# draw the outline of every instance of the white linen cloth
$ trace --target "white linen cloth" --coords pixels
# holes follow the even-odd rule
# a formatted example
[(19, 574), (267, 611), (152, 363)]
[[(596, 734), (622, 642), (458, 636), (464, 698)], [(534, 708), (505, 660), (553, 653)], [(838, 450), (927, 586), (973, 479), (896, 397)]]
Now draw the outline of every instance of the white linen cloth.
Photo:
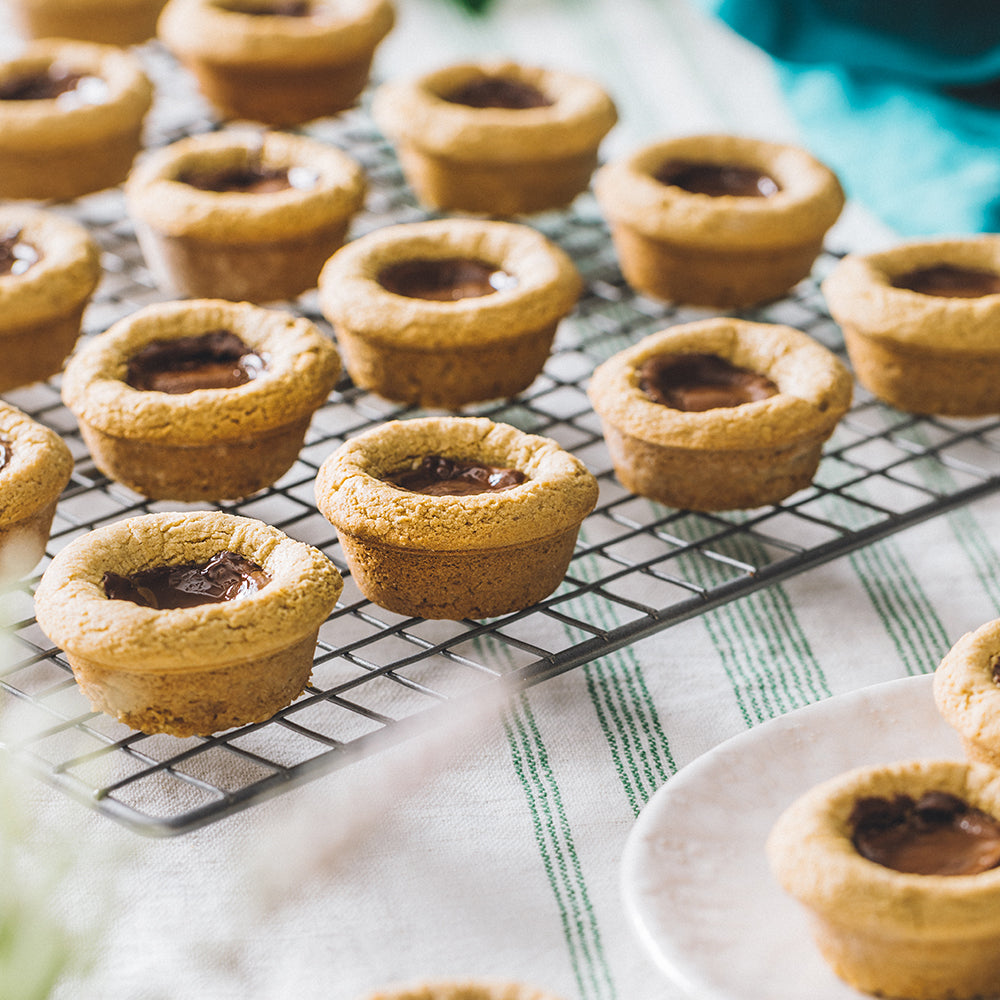
[[(0, 769), (4, 790), (0, 869), (5, 875), (0, 921), (13, 919), (23, 939), (38, 916), (40, 942), (54, 942), (59, 926), (71, 934), (71, 967), (58, 978), (54, 998), (358, 1000), (390, 983), (435, 978), (496, 978), (523, 981), (567, 1000), (682, 1000), (683, 994), (653, 966), (624, 917), (618, 878), (622, 847), (642, 806), (673, 773), (729, 737), (812, 700), (933, 668), (958, 636), (1000, 615), (1000, 497), (993, 496), (678, 626), (531, 689), (504, 710), (480, 713), (189, 834), (161, 841), (141, 838), (36, 781)], [(375, 61), (381, 79), (416, 73), (464, 57), (495, 54), (581, 71), (602, 81), (616, 99), (622, 119), (604, 150), (611, 156), (669, 134), (720, 129), (785, 140), (796, 136), (764, 59), (681, 0), (496, 0), (489, 18), (472, 19), (444, 0), (400, 0), (400, 20)], [(835, 235), (841, 246), (862, 248), (892, 239), (876, 222), (853, 206)], [(25, 983), (0, 954), (0, 997), (19, 997)]]

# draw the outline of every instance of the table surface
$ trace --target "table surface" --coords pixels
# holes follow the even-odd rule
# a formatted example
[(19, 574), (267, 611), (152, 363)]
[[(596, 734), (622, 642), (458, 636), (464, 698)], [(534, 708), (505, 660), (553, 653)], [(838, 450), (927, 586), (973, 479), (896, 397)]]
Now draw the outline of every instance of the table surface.
[[(440, 978), (485, 978), (522, 981), (566, 1000), (683, 1000), (687, 995), (657, 969), (626, 919), (619, 880), (624, 845), (643, 807), (670, 777), (729, 738), (815, 700), (932, 670), (957, 637), (1000, 615), (1000, 498), (994, 495), (693, 619), (532, 688), (505, 706), (493, 705), (202, 829), (165, 841), (141, 838), (43, 784), (5, 768), (0, 774), (0, 863), (13, 871), (11, 899), (26, 935), (36, 917), (42, 942), (68, 935), (71, 967), (53, 988), (55, 997), (360, 999), (391, 983)], [(603, 151), (610, 158), (651, 139), (695, 131), (733, 131), (790, 141), (797, 135), (765, 58), (680, 0), (497, 0), (490, 18), (471, 19), (443, 0), (405, 0), (396, 29), (377, 54), (378, 78), (401, 77), (469, 56), (495, 54), (580, 71), (602, 81), (615, 97), (622, 118)], [(894, 236), (853, 203), (829, 239), (842, 250), (889, 245)], [(13, 40), (0, 19), (0, 39)]]

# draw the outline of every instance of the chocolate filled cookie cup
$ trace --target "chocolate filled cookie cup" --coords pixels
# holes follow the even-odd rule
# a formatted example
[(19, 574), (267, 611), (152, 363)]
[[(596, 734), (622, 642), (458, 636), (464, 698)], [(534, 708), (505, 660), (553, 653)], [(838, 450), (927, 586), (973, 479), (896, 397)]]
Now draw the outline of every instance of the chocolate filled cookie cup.
[(0, 392), (44, 380), (58, 372), (80, 336), (82, 316), (102, 277), (98, 245), (81, 224), (50, 211), (24, 206), (0, 206), (0, 359)]
[(806, 151), (792, 146), (732, 135), (701, 135), (679, 137), (651, 144), (600, 169), (594, 179), (594, 192), (610, 227), (624, 277), (635, 290), (661, 300), (721, 308), (748, 306), (779, 298), (810, 273), (828, 230), (838, 218), (846, 199), (835, 174)]
[(188, 137), (160, 150), (143, 160), (129, 176), (125, 198), (143, 254), (160, 287), (178, 295), (263, 303), (291, 299), (316, 286), (319, 273), (329, 257), (343, 244), (352, 218), (363, 204), (366, 184), (361, 166), (341, 151), (309, 138), (279, 133), (256, 134), (231, 132)]
[(921, 1000), (960, 1000), (995, 995), (1000, 975), (1000, 771), (981, 765), (944, 761), (913, 761), (854, 770), (815, 787), (790, 806), (774, 825), (767, 842), (767, 856), (778, 883), (810, 912), (815, 942), (835, 973), (854, 988), (876, 995)]
[(155, 36), (157, 20), (167, 0), (118, 0), (113, 4), (103, 0), (11, 0), (9, 5), (13, 16), (26, 36), (32, 38), (66, 38), (122, 46), (138, 44)]
[(116, 46), (57, 39), (43, 39), (29, 43), (17, 57), (0, 62), (0, 198), (64, 201), (120, 184), (125, 179), (141, 146), (143, 122), (152, 104), (153, 89), (137, 56)]
[(158, 36), (195, 78), (204, 96), (224, 117), (257, 121), (286, 128), (339, 112), (355, 104), (368, 79), (375, 50), (394, 25), (396, 12), (389, 0), (298, 0), (170, 0), (159, 21)]
[(331, 612), (342, 589), (342, 577), (322, 553), (259, 521), (216, 512), (170, 513), (140, 516), (91, 531), (61, 550), (44, 573), (35, 596), (37, 621), (47, 636), (65, 653), (79, 684), (95, 708), (142, 732), (200, 736), (265, 720), (300, 695), (310, 677), (319, 627)]
[(367, 599), (399, 614), (442, 619), (482, 618), (498, 616), (530, 606), (552, 593), (566, 574), (581, 523), (597, 502), (597, 482), (584, 465), (554, 442), (484, 418), (430, 417), (386, 423), (345, 442), (322, 464), (315, 487), (318, 508), (336, 528), (352, 576)]
[(853, 388), (850, 374), (834, 354), (800, 331), (780, 325), (719, 318), (679, 325), (651, 335), (602, 363), (594, 372), (587, 392), (600, 419), (617, 479), (631, 492), (678, 508), (716, 510), (751, 508), (779, 501), (810, 484), (819, 466), (823, 445), (849, 407)]
[(318, 282), (321, 311), (332, 324), (347, 370), (355, 384), (395, 401), (451, 409), (473, 402), (512, 396), (529, 387), (547, 360), (559, 322), (573, 310), (582, 289), (582, 279), (568, 255), (532, 227), (508, 222), (449, 219), (395, 225), (374, 231), (344, 246), (325, 265)]
[(188, 501), (234, 499), (252, 494), (277, 481), (295, 462), (314, 412), (323, 404), (338, 378), (340, 363), (335, 346), (309, 321), (278, 310), (216, 300), (192, 300), (147, 306), (84, 344), (68, 363), (62, 385), (63, 401), (75, 416), (97, 467), (109, 477), (150, 498)]
[(843, 330), (848, 353), (859, 382), (880, 399), (905, 412), (970, 417), (1000, 413), (1000, 235), (983, 235), (974, 237), (907, 242), (883, 252), (845, 257), (821, 286), (832, 315)]
[(13, 406), (0, 402), (0, 583), (23, 576), (38, 564), (46, 548), (59, 496), (71, 477), (73, 461), (69, 448), (55, 432), (33, 420)]
[(960, 736), (967, 756), (970, 760), (1000, 767), (1000, 619), (987, 623), (959, 638), (942, 660), (935, 673), (933, 684), (935, 702), (942, 717)]
[(412, 80), (385, 83), (375, 93), (372, 110), (379, 127), (395, 145), (408, 182), (421, 202), (432, 208), (511, 216), (564, 207), (586, 188), (597, 164), (599, 143), (618, 120), (613, 101), (596, 82), (568, 73), (498, 59), (447, 66)]

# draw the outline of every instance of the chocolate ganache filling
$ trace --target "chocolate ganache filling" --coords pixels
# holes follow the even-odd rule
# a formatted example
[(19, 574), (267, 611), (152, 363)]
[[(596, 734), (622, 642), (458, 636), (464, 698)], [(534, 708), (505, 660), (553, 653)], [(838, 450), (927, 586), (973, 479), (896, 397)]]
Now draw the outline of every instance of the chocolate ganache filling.
[(9, 462), (12, 456), (12, 447), (11, 443), (4, 439), (0, 439), (0, 470), (4, 469)]
[(256, 593), (270, 582), (270, 576), (257, 564), (231, 551), (226, 550), (214, 556), (208, 562), (155, 567), (125, 576), (106, 572), (102, 581), (107, 598), (114, 600), (126, 600), (135, 604), (160, 610), (185, 608), (229, 601)]
[(40, 259), (40, 255), (34, 247), (22, 240), (20, 230), (0, 236), (0, 276), (8, 275), (17, 276), (24, 274), (28, 269)]
[(678, 410), (696, 412), (717, 408), (733, 407), (770, 397), (780, 392), (778, 387), (767, 377), (748, 369), (736, 366), (716, 355), (704, 353), (664, 354), (647, 359), (638, 370), (639, 387), (653, 402)]
[(378, 283), (389, 292), (406, 297), (440, 301), (455, 301), (466, 298), (481, 297), (516, 286), (517, 278), (482, 260), (455, 258), (406, 260), (388, 266), (378, 274)]
[(487, 76), (474, 79), (442, 97), (447, 102), (480, 109), (495, 108), (511, 110), (521, 110), (550, 106), (554, 103), (538, 88), (530, 84), (519, 80), (497, 76)]
[(925, 792), (917, 801), (906, 795), (898, 795), (893, 798), (865, 797), (855, 803), (849, 821), (853, 828), (852, 843), (860, 855), (876, 863), (900, 872), (929, 875), (974, 875), (1000, 866), (1000, 822), (948, 792)]
[(256, 161), (243, 165), (214, 169), (190, 170), (180, 174), (177, 179), (181, 182), (202, 191), (217, 193), (267, 194), (291, 189), (310, 190), (316, 186), (318, 175), (307, 168), (293, 166), (289, 168), (266, 167)]
[(0, 100), (19, 101), (56, 100), (62, 105), (73, 106), (100, 104), (106, 102), (108, 97), (108, 84), (99, 77), (89, 74), (75, 72), (53, 63), (48, 69), (14, 76), (0, 82)]
[(275, 0), (275, 2), (263, 5), (237, 4), (228, 7), (231, 11), (253, 16), (306, 17), (311, 15), (313, 6), (311, 0)]
[(986, 270), (963, 268), (943, 264), (915, 270), (893, 278), (891, 282), (893, 287), (904, 289), (931, 296), (962, 298), (973, 298), (1000, 293), (1000, 274)]
[(385, 481), (407, 491), (438, 496), (462, 496), (509, 490), (524, 482), (527, 476), (515, 469), (483, 465), (479, 463), (457, 461), (441, 456), (425, 456), (417, 468), (405, 470), (386, 477)]
[(151, 342), (128, 360), (125, 382), (137, 390), (181, 394), (200, 389), (222, 389), (235, 388), (257, 378), (266, 368), (265, 359), (251, 349), (231, 331), (219, 330), (198, 335)]
[(680, 160), (668, 160), (653, 173), (653, 177), (661, 183), (679, 187), (691, 193), (703, 194), (714, 197), (726, 196), (747, 197), (768, 197), (778, 193), (780, 187), (772, 177), (756, 169), (735, 165), (728, 165)]

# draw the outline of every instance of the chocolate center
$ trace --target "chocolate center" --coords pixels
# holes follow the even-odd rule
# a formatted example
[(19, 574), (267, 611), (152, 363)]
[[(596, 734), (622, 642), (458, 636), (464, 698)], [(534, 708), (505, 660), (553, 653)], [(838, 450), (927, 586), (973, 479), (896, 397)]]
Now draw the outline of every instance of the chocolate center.
[(258, 377), (266, 368), (266, 361), (230, 331), (220, 330), (199, 335), (151, 342), (128, 360), (125, 382), (136, 390), (180, 394), (200, 389), (225, 389), (238, 387)]
[(689, 192), (716, 197), (724, 196), (747, 197), (769, 197), (779, 192), (781, 188), (772, 177), (753, 168), (739, 166), (677, 160), (668, 160), (653, 173), (653, 177), (661, 183), (679, 187)]
[(736, 366), (716, 355), (704, 353), (666, 354), (655, 356), (644, 362), (638, 370), (639, 387), (653, 402), (678, 410), (697, 412), (718, 408), (734, 407), (750, 402), (765, 399), (778, 393), (779, 389), (770, 379), (749, 369)]
[(379, 273), (377, 282), (389, 292), (406, 297), (442, 301), (451, 301), (473, 297), (480, 297), (514, 287), (517, 283), (517, 278), (492, 265), (479, 260), (462, 258), (409, 260), (390, 265)]
[(276, 1), (265, 5), (245, 5), (235, 4), (229, 5), (227, 9), (237, 13), (255, 16), (306, 17), (312, 15), (312, 5), (311, 0), (274, 0)]
[(1000, 275), (994, 272), (942, 264), (915, 270), (892, 279), (891, 283), (893, 287), (910, 290), (921, 294), (940, 297), (973, 298), (1000, 293)]
[(475, 108), (498, 108), (510, 110), (521, 110), (550, 106), (554, 103), (542, 91), (530, 84), (519, 80), (496, 76), (486, 76), (472, 80), (442, 97), (448, 102)]
[(318, 175), (310, 169), (301, 167), (281, 168), (267, 168), (257, 163), (211, 170), (193, 170), (182, 173), (177, 178), (180, 182), (203, 191), (218, 193), (234, 193), (263, 194), (291, 189), (310, 190), (316, 186)]
[(0, 470), (4, 469), (10, 461), (13, 452), (11, 443), (4, 439), (0, 439)]
[(12, 77), (0, 83), (0, 100), (19, 101), (56, 100), (62, 105), (71, 106), (91, 105), (105, 103), (108, 98), (108, 87), (106, 82), (98, 76), (74, 72), (54, 64), (47, 69)]
[(519, 470), (458, 461), (435, 455), (424, 456), (420, 465), (416, 469), (405, 470), (386, 477), (385, 481), (407, 491), (438, 496), (459, 496), (506, 491), (526, 481), (526, 476)]
[(40, 254), (33, 246), (21, 240), (21, 232), (19, 230), (0, 237), (0, 276), (7, 275), (18, 276), (23, 274), (40, 259)]
[(926, 792), (916, 801), (906, 795), (898, 795), (891, 799), (876, 797), (861, 798), (855, 804), (849, 820), (854, 830), (852, 842), (857, 851), (868, 860), (900, 872), (927, 875), (961, 875), (981, 873), (1000, 866), (1000, 823), (986, 813), (972, 807), (956, 796), (942, 792)]
[(257, 564), (227, 549), (205, 562), (171, 566), (158, 566), (126, 576), (110, 573), (105, 574), (102, 581), (107, 598), (114, 600), (126, 600), (135, 604), (160, 610), (192, 607), (204, 604), (221, 603), (256, 593), (270, 582), (270, 576)]

